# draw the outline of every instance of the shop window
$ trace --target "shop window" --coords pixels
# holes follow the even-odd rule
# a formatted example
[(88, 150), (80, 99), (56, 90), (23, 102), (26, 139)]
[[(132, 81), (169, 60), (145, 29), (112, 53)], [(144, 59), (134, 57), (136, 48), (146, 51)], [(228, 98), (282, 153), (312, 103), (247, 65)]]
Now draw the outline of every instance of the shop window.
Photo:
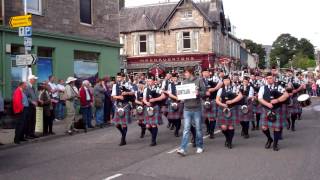
[(98, 53), (79, 51), (75, 51), (74, 56), (74, 72), (76, 77), (82, 79), (93, 79), (96, 77), (98, 77), (98, 61), (99, 55)]
[(83, 23), (88, 24), (92, 24), (92, 4), (91, 0), (80, 0), (80, 22)]
[(40, 47), (38, 49), (38, 53), (37, 70), (37, 75), (39, 79), (38, 80), (39, 84), (41, 82), (47, 81), (49, 76), (54, 74), (53, 73), (52, 56), (53, 50), (52, 48)]
[(22, 80), (22, 76), (26, 71), (26, 69), (21, 66), (17, 66), (16, 63), (16, 55), (19, 55), (24, 54), (24, 47), (19, 45), (16, 45), (12, 44), (11, 47), (11, 59), (10, 57), (11, 65), (11, 89), (13, 93), (18, 86), (19, 82), (23, 81)]
[(33, 14), (41, 15), (42, 13), (42, 0), (27, 0), (27, 12)]

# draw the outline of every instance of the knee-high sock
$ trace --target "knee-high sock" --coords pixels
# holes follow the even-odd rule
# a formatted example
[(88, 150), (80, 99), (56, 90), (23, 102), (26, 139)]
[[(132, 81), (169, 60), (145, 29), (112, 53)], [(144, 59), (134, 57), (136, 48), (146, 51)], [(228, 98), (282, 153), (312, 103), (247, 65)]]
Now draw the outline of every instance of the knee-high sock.
[(121, 125), (117, 125), (116, 127), (120, 132), (122, 136), (123, 134), (123, 129)]
[(227, 142), (228, 142), (228, 138), (229, 134), (228, 136), (228, 130), (222, 130), (222, 134), (223, 133), (225, 137)]
[(249, 128), (250, 122), (248, 121), (249, 122), (244, 122), (244, 134), (247, 135), (249, 134)]
[(151, 131), (152, 131), (152, 142), (156, 142), (156, 140), (158, 132), (158, 127), (153, 127)]
[(278, 145), (278, 142), (280, 138), (281, 134), (281, 132), (279, 131), (274, 131), (274, 145)]
[(228, 137), (229, 139), (228, 141), (231, 145), (232, 143), (232, 142), (234, 135), (235, 130), (234, 129), (230, 130), (229, 128), (228, 133)]
[(210, 122), (206, 117), (205, 122), (207, 130), (207, 132), (210, 132)]
[(263, 130), (263, 132), (266, 136), (268, 139), (269, 140), (273, 140), (270, 134), (270, 130), (268, 128), (267, 130)]
[(242, 129), (241, 130), (243, 134), (245, 131), (245, 122), (244, 121), (240, 121), (240, 124)]
[(256, 115), (256, 123), (257, 121), (256, 127), (259, 127), (259, 124), (261, 115), (262, 114), (258, 113)]
[(128, 128), (127, 127), (123, 127), (123, 131), (122, 138), (125, 140), (127, 133)]
[(292, 114), (291, 117), (292, 122), (291, 123), (291, 128), (294, 129), (295, 127), (295, 122), (297, 118), (297, 114)]
[(177, 120), (176, 121), (176, 132), (180, 132), (179, 131), (181, 127), (181, 119)]

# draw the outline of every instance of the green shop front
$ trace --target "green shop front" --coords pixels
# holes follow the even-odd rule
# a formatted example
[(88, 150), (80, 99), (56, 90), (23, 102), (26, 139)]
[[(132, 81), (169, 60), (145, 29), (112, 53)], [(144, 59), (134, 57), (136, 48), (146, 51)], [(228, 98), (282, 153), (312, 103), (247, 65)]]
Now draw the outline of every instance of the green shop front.
[[(120, 69), (119, 52), (120, 44), (111, 42), (93, 40), (80, 37), (41, 32), (33, 32), (32, 41), (33, 44), (31, 53), (37, 55), (38, 59), (37, 63), (32, 66), (33, 73), (39, 77), (38, 83), (47, 80), (49, 75), (53, 75), (57, 77), (57, 79), (65, 79), (69, 76), (75, 76), (81, 79), (86, 79), (90, 78), (103, 77), (107, 75), (112, 76), (116, 74)], [(17, 31), (1, 27), (0, 28), (0, 78), (0, 90), (6, 99), (10, 99), (13, 91), (22, 78), (22, 74), (25, 68), (16, 66), (15, 57), (17, 55), (24, 54), (23, 37), (19, 37)]]

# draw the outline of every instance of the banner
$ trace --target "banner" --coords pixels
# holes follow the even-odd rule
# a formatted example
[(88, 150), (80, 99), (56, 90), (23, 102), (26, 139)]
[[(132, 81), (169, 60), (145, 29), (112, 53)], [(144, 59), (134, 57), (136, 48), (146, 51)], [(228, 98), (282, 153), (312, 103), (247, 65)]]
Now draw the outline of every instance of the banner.
[(43, 133), (43, 108), (41, 107), (36, 107), (36, 119), (35, 132), (38, 133)]
[(195, 99), (197, 97), (196, 92), (196, 86), (193, 82), (193, 84), (189, 84), (181, 85), (176, 86), (177, 94), (179, 100)]

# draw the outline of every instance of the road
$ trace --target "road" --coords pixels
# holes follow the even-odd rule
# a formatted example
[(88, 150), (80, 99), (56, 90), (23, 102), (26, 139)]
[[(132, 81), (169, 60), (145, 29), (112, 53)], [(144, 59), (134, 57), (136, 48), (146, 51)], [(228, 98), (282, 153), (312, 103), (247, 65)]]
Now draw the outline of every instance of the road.
[(158, 146), (149, 148), (150, 138), (149, 133), (144, 139), (140, 139), (138, 126), (132, 123), (129, 127), (127, 145), (122, 147), (117, 146), (120, 140), (118, 131), (114, 127), (92, 131), (88, 133), (54, 139), (43, 142), (32, 143), (17, 147), (0, 150), (0, 179), (11, 180), (83, 180), (87, 179), (98, 180), (109, 179), (126, 180), (245, 180), (320, 180), (320, 107), (318, 102), (311, 107), (305, 108), (302, 120), (297, 122), (296, 132), (284, 131), (284, 140), (280, 142), (280, 152), (263, 149), (266, 139), (261, 131), (251, 131), (251, 138), (246, 140), (240, 137), (238, 128), (234, 142), (234, 148), (230, 150), (224, 147), (224, 138), (218, 130), (214, 140), (205, 138), (205, 152), (199, 155), (195, 153), (195, 149), (190, 146), (188, 156), (184, 157), (177, 155), (174, 151), (178, 146), (181, 139), (174, 137), (172, 132), (163, 125), (159, 130)]

